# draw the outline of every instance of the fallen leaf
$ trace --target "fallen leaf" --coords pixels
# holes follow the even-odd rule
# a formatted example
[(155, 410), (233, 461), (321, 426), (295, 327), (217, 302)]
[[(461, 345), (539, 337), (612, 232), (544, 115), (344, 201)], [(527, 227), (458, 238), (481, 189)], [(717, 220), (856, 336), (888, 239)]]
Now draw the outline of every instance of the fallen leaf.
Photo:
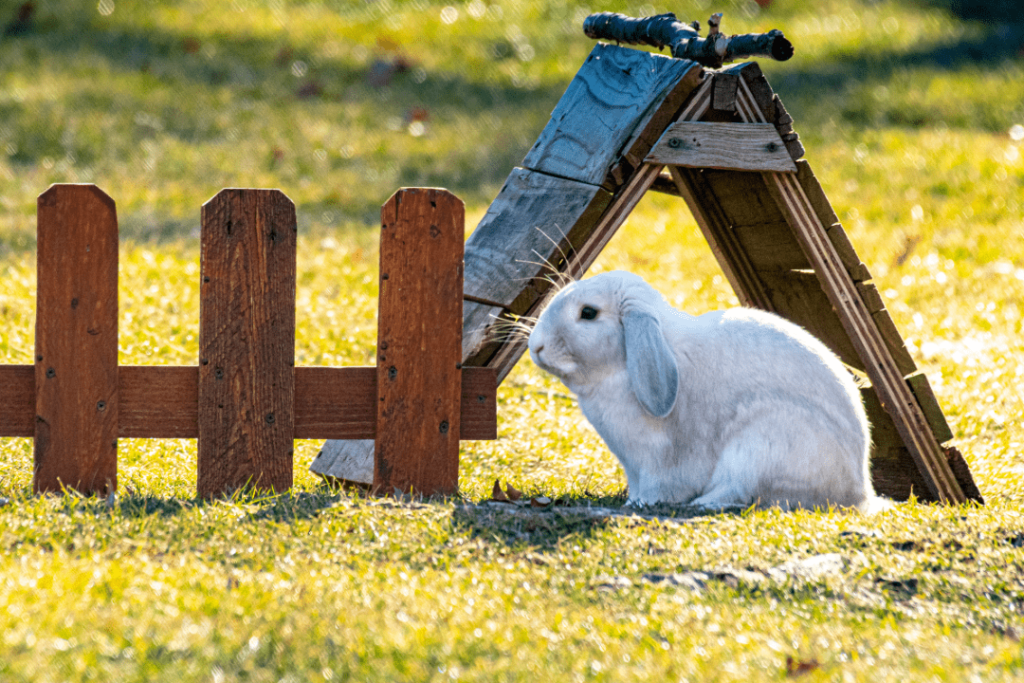
[(548, 497), (544, 496), (538, 496), (530, 499), (530, 503), (531, 507), (537, 508), (550, 506), (553, 500)]
[(510, 501), (516, 501), (522, 498), (522, 492), (516, 489), (510, 484), (506, 484), (506, 495)]
[(786, 661), (786, 677), (796, 677), (821, 668), (819, 663), (816, 659), (806, 660), (794, 660), (792, 656), (787, 656)]
[(500, 479), (496, 479), (492, 491), (492, 496), (490, 500), (500, 502), (511, 502), (506, 494), (502, 491), (500, 483)]

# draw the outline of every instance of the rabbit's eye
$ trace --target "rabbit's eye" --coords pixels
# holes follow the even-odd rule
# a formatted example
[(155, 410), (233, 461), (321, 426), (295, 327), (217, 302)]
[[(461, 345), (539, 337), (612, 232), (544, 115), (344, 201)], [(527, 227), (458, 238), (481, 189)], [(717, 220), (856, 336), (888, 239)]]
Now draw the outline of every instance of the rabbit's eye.
[(584, 320), (592, 320), (596, 318), (598, 314), (598, 310), (590, 306), (584, 306), (581, 310), (580, 314), (580, 318)]

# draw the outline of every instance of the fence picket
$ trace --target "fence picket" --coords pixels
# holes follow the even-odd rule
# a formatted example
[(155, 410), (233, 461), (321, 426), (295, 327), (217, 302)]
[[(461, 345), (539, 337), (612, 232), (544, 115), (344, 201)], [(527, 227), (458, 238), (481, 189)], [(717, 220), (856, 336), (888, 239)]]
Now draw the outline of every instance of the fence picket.
[(60, 491), (63, 485), (84, 493), (105, 495), (116, 488), (117, 475), (118, 385), (118, 230), (114, 200), (93, 185), (55, 185), (39, 196), (37, 214), (37, 293), (35, 367), (34, 491)]
[(450, 494), (457, 490), (459, 439), (461, 427), (461, 354), (464, 221), (464, 205), (457, 197), (441, 189), (403, 189), (395, 193), (382, 208), (377, 368), (378, 381), (377, 434), (375, 445), (374, 489), (387, 495), (396, 489), (407, 493), (411, 487), (423, 495)]
[(294, 387), (296, 220), (294, 204), (280, 191), (225, 189), (206, 203), (202, 208), (198, 412), (198, 495), (208, 497), (249, 485), (262, 490), (284, 491), (291, 487), (294, 423)]

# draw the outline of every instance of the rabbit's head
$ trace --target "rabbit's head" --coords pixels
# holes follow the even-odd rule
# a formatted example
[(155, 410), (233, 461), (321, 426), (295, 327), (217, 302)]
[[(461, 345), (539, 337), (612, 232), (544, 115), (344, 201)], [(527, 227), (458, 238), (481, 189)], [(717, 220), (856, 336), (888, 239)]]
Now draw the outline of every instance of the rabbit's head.
[(661, 315), (667, 308), (660, 294), (637, 275), (616, 270), (568, 285), (558, 293), (543, 312), (529, 338), (531, 357), (538, 366), (556, 376), (577, 394), (596, 389), (604, 379), (618, 373), (627, 372), (631, 391), (646, 411), (655, 417), (664, 417), (670, 413), (676, 402), (679, 376), (676, 360), (662, 332)]

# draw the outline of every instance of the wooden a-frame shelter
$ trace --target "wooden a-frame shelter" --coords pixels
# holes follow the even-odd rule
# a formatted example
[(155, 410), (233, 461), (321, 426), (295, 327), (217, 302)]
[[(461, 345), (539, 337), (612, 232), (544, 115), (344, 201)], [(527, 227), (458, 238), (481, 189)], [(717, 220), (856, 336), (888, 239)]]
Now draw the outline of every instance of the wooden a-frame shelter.
[[(689, 61), (599, 42), (576, 75), (520, 168), (515, 168), (465, 246), (463, 365), (495, 367), (501, 382), (526, 349), (526, 340), (495, 332), (499, 320), (539, 314), (553, 292), (544, 261), (575, 278), (582, 276), (648, 190), (679, 196), (686, 203), (742, 304), (778, 313), (815, 334), (858, 375), (872, 428), (872, 474), (876, 492), (894, 498), (956, 503), (982, 499), (961, 453), (947, 444), (953, 437), (924, 374), (919, 372), (879, 294), (806, 160), (791, 118), (754, 61), (713, 72)], [(356, 460), (372, 458), (372, 442), (327, 442), (311, 468), (316, 473), (360, 482)]]

